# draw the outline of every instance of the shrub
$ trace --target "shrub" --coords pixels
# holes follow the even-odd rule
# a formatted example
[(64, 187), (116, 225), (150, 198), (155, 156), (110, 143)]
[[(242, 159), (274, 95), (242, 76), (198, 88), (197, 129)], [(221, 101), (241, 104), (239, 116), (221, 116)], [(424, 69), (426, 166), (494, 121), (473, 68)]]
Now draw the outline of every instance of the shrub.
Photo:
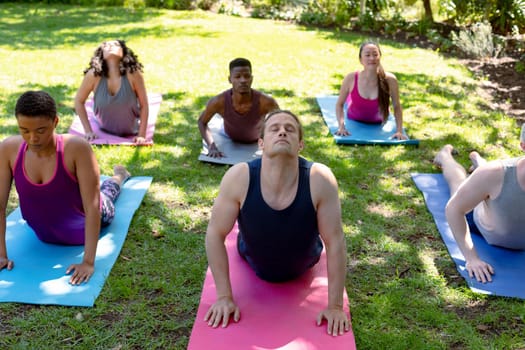
[(197, 0), (196, 2), (196, 6), (201, 9), (207, 11), (211, 9), (215, 4), (219, 2), (219, 0)]
[(525, 53), (518, 58), (520, 59), (516, 62), (515, 67), (515, 71), (520, 74), (525, 74)]
[(360, 15), (357, 23), (355, 23), (354, 29), (365, 31), (369, 31), (380, 32), (383, 28), (383, 22), (381, 17), (374, 15), (371, 11), (367, 11), (362, 15)]
[(493, 32), (505, 35), (512, 31), (514, 26), (521, 30), (525, 28), (525, 0), (445, 0), (440, 2), (440, 9), (441, 13), (451, 17), (461, 24), (467, 24), (483, 21), (487, 21), (492, 24)]
[(462, 53), (468, 57), (475, 58), (484, 58), (493, 57), (495, 53), (495, 47), (492, 32), (492, 26), (487, 22), (480, 23), (476, 23), (469, 28), (464, 30), (460, 30), (458, 35), (454, 32), (451, 33), (452, 42), (458, 49)]
[(402, 16), (399, 12), (395, 12), (391, 19), (390, 20), (385, 22), (384, 26), (384, 30), (386, 34), (395, 34), (397, 31), (406, 29), (407, 25), (407, 22)]
[(301, 24), (325, 27), (330, 27), (334, 26), (341, 27), (349, 27), (350, 18), (357, 15), (359, 10), (359, 1), (351, 0), (311, 0), (301, 14), (298, 20)]

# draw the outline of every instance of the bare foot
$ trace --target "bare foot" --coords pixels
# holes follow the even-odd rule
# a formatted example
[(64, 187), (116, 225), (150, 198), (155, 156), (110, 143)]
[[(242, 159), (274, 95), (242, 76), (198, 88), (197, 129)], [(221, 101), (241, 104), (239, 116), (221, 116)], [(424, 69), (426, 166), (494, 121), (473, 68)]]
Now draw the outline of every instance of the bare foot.
[(120, 165), (116, 165), (115, 167), (114, 165), (114, 173), (113, 177), (120, 183), (118, 184), (123, 184), (131, 175), (130, 173), (124, 166)]
[(472, 172), (477, 168), (482, 165), (486, 164), (488, 162), (476, 151), (472, 151), (469, 155), (469, 159), (471, 160), (472, 164), (471, 168), (470, 166), (469, 168), (469, 172)]
[(449, 144), (443, 146), (441, 150), (438, 152), (434, 158), (433, 162), (437, 167), (441, 168), (445, 157), (452, 157), (452, 155), (457, 154), (457, 150), (454, 150), (453, 146)]

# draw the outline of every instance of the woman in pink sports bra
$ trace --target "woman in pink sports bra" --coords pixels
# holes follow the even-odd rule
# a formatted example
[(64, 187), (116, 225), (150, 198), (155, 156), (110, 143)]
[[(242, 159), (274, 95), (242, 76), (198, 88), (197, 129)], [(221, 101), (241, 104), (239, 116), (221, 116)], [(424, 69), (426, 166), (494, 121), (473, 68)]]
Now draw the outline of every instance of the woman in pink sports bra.
[(396, 123), (396, 132), (391, 138), (402, 140), (406, 140), (407, 136), (403, 134), (403, 126), (402, 109), (400, 104), (398, 83), (395, 75), (389, 72), (385, 72), (380, 63), (381, 53), (379, 45), (373, 42), (365, 42), (360, 46), (359, 55), (360, 62), (363, 66), (363, 70), (350, 73), (344, 78), (336, 105), (336, 114), (339, 127), (335, 135), (346, 136), (351, 135), (351, 131), (347, 130), (344, 123), (345, 118), (344, 105), (347, 104), (347, 118), (358, 121), (368, 123), (384, 123), (388, 118), (389, 114), (390, 100), (392, 101), (393, 110)]

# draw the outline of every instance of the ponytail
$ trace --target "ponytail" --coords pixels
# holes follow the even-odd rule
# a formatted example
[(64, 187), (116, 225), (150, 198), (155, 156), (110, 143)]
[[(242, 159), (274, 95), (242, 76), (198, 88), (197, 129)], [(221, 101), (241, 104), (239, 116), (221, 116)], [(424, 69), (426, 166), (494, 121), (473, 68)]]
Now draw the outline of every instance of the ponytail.
[(383, 65), (379, 65), (377, 70), (378, 80), (378, 98), (379, 110), (383, 118), (383, 122), (387, 121), (389, 114), (390, 95), (389, 86), (387, 81), (385, 72), (382, 66)]

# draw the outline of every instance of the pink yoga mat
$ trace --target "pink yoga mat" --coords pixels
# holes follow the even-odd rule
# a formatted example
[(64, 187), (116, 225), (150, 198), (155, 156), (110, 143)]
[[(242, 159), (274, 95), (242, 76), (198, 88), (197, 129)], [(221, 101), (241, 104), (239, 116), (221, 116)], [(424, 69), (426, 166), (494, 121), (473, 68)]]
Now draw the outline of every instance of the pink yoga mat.
[[(123, 145), (136, 145), (133, 141), (134, 136), (122, 137), (107, 133), (101, 130), (99, 125), (95, 118), (93, 110), (94, 102), (92, 98), (91, 98), (86, 101), (85, 105), (90, 124), (94, 132), (98, 135), (97, 139), (90, 141), (91, 144)], [(162, 94), (148, 94), (149, 113), (148, 118), (148, 125), (146, 133), (146, 138), (149, 142), (144, 145), (153, 145), (153, 133), (154, 135), (156, 121), (162, 99)], [(85, 134), (79, 117), (76, 115), (72, 124), (68, 132), (75, 135), (82, 136)]]
[[(285, 283), (269, 283), (259, 279), (239, 255), (236, 247), (237, 227), (233, 228), (226, 241), (230, 267), (230, 276), (235, 300), (241, 311), (241, 317), (238, 323), (231, 322), (226, 328), (212, 328), (203, 320), (206, 312), (216, 299), (215, 283), (208, 267), (199, 307), (187, 350), (204, 350), (211, 349), (218, 350), (255, 349), (259, 350), (274, 349), (301, 350), (351, 350), (356, 349), (354, 337), (352, 330), (341, 336), (334, 337), (326, 334), (326, 321), (320, 326), (316, 326), (316, 319), (319, 312), (326, 307), (328, 294), (327, 267), (326, 256), (324, 251), (318, 264), (299, 279)], [(345, 290), (344, 295), (344, 309), (349, 314), (348, 298)]]

